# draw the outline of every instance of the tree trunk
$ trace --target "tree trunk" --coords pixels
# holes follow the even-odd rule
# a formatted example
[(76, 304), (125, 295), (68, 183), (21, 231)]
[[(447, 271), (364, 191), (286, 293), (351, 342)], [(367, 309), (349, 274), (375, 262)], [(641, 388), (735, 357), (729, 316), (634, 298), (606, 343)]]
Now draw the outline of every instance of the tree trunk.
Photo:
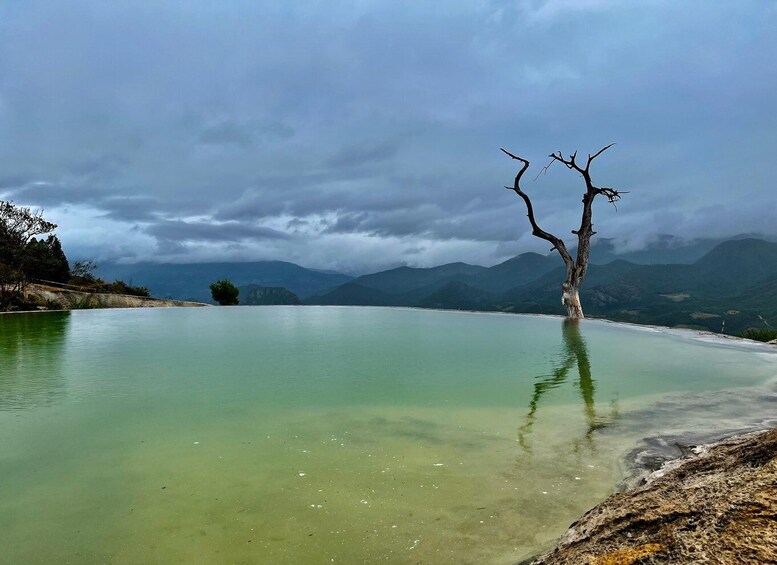
[(558, 250), (567, 268), (567, 277), (562, 286), (562, 304), (567, 310), (569, 320), (578, 320), (585, 317), (580, 301), (579, 291), (586, 274), (590, 257), (590, 240), (594, 233), (592, 221), (592, 205), (596, 196), (602, 194), (613, 205), (620, 199), (621, 191), (608, 187), (598, 187), (593, 184), (590, 174), (590, 168), (592, 161), (614, 144), (609, 144), (594, 154), (589, 154), (584, 168), (576, 162), (577, 151), (566, 160), (560, 152), (550, 154), (551, 162), (542, 170), (546, 171), (554, 161), (560, 162), (568, 168), (580, 173), (586, 183), (586, 191), (582, 198), (583, 208), (580, 227), (572, 231), (578, 238), (577, 258), (573, 259), (567, 249), (563, 240), (541, 229), (535, 218), (533, 206), (529, 197), (521, 188), (520, 182), (530, 163), (525, 159), (509, 152), (502, 148), (502, 152), (521, 163), (521, 167), (515, 178), (513, 187), (505, 186), (524, 200), (533, 235), (552, 244), (552, 250)]
[(562, 303), (567, 309), (567, 317), (570, 319), (580, 319), (584, 318), (584, 315), (579, 295), (579, 285), (575, 285), (566, 281), (562, 286)]

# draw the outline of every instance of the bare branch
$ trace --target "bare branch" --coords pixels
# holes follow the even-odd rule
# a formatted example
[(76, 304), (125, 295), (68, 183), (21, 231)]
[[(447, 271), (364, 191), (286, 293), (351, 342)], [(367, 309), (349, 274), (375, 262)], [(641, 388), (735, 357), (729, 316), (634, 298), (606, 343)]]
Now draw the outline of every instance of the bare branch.
[(609, 203), (615, 205), (616, 202), (620, 200), (622, 194), (628, 194), (630, 191), (621, 191), (608, 187), (603, 187), (599, 188), (592, 185), (593, 192), (598, 195), (600, 194), (607, 198)]
[(542, 169), (538, 174), (533, 180), (533, 182), (537, 180), (541, 175), (546, 174), (549, 168), (555, 161), (555, 159), (551, 159), (549, 163), (544, 167)]
[(615, 143), (611, 143), (601, 149), (593, 155), (589, 154), (585, 170), (588, 171), (593, 160), (610, 148), (615, 145)]
[(615, 144), (605, 146), (594, 154), (589, 153), (584, 168), (576, 162), (577, 150), (567, 157), (560, 151), (549, 154), (550, 161), (539, 173), (534, 180), (546, 172), (556, 160), (569, 169), (578, 172), (584, 180), (585, 188), (582, 199), (582, 215), (579, 228), (572, 230), (572, 234), (576, 235), (578, 240), (576, 256), (574, 260), (568, 252), (563, 240), (541, 229), (536, 221), (531, 200), (521, 189), (520, 182), (523, 175), (529, 166), (529, 161), (502, 149), (502, 151), (513, 159), (520, 161), (522, 166), (515, 178), (514, 187), (505, 187), (512, 190), (525, 201), (528, 217), (532, 227), (532, 234), (551, 243), (554, 249), (559, 251), (567, 267), (567, 276), (562, 286), (562, 304), (566, 307), (570, 318), (580, 318), (584, 317), (579, 298), (579, 290), (586, 275), (590, 257), (591, 239), (596, 233), (593, 229), (592, 216), (592, 207), (596, 196), (601, 195), (615, 206), (625, 192), (609, 187), (598, 187), (593, 184), (590, 173), (590, 163)]
[(522, 166), (515, 178), (514, 187), (505, 187), (512, 190), (525, 201), (528, 217), (532, 227), (532, 234), (551, 243), (554, 249), (559, 251), (567, 267), (567, 277), (562, 286), (562, 303), (567, 309), (570, 318), (584, 318), (579, 298), (579, 290), (586, 275), (590, 257), (591, 239), (596, 233), (593, 229), (592, 216), (592, 207), (596, 196), (601, 195), (617, 208), (616, 204), (626, 192), (609, 187), (598, 187), (593, 184), (590, 173), (590, 166), (595, 159), (615, 144), (611, 143), (592, 154), (588, 154), (584, 167), (577, 163), (577, 150), (567, 157), (560, 151), (549, 154), (550, 161), (537, 175), (534, 180), (547, 173), (549, 167), (556, 161), (580, 174), (586, 184), (582, 199), (582, 215), (579, 228), (572, 230), (572, 234), (576, 235), (578, 240), (576, 257), (573, 259), (568, 252), (563, 240), (541, 229), (536, 221), (531, 200), (521, 189), (520, 182), (523, 175), (529, 166), (529, 161), (502, 149), (503, 152), (513, 159), (520, 161)]
[(577, 151), (570, 155), (569, 159), (565, 159), (560, 151), (559, 150), (557, 154), (553, 153), (549, 155), (552, 159), (560, 162), (570, 169), (575, 170), (582, 174), (584, 171), (577, 165), (576, 160)]
[[(519, 192), (520, 190), (519, 186), (521, 178), (530, 165), (529, 161), (513, 154), (502, 148), (499, 149), (503, 152), (509, 156), (513, 159), (521, 162), (522, 166), (515, 178), (513, 191)], [(509, 189), (511, 187), (505, 187)]]
[(554, 249), (558, 250), (567, 267), (568, 271), (574, 270), (574, 262), (563, 241), (554, 235), (541, 229), (537, 223), (535, 218), (533, 206), (531, 201), (527, 194), (523, 192), (520, 186), (520, 181), (523, 175), (530, 165), (529, 161), (513, 154), (502, 148), (503, 152), (512, 158), (522, 163), (522, 167), (516, 176), (512, 189), (517, 195), (523, 199), (527, 209), (527, 216), (532, 227), (532, 234), (551, 243)]
[(520, 161), (528, 166), (529, 162), (529, 161), (515, 155), (508, 151), (503, 148), (499, 149), (513, 159)]

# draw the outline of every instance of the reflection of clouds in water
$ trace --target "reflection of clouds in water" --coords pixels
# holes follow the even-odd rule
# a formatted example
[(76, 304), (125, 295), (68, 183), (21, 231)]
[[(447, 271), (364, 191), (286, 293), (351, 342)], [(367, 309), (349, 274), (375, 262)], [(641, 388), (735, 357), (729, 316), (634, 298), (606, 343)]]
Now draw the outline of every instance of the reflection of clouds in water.
[(50, 405), (66, 393), (66, 383), (62, 371), (62, 354), (70, 317), (70, 312), (57, 313), (11, 314), (0, 316), (0, 411), (9, 410), (19, 410)]
[[(592, 376), (591, 366), (586, 343), (581, 333), (579, 320), (565, 319), (562, 326), (562, 333), (564, 346), (560, 365), (553, 370), (552, 374), (535, 382), (533, 392), (525, 422), (518, 431), (518, 440), (521, 446), (527, 451), (531, 451), (531, 446), (528, 440), (533, 425), (536, 420), (538, 410), (541, 399), (550, 391), (566, 383), (569, 372), (573, 366), (577, 366), (578, 378), (576, 385), (584, 406), (584, 412), (587, 428), (583, 441), (592, 449), (594, 449), (593, 432), (608, 425), (617, 415), (617, 406), (613, 405), (613, 413), (608, 417), (604, 417), (598, 414), (595, 405), (596, 383)], [(579, 448), (580, 440), (575, 440), (575, 450)]]

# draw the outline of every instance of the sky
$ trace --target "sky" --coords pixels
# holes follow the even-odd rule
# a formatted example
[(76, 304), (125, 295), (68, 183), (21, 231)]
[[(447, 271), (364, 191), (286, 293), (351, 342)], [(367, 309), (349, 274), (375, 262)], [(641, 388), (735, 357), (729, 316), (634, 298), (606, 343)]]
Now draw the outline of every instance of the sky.
[(719, 1), (487, 0), (168, 1), (0, 0), (0, 198), (46, 210), (69, 257), (122, 262), (170, 262), (284, 260), (310, 267), (358, 273), (399, 265), (428, 266), (457, 260), (489, 266), (524, 251), (548, 251), (548, 244), (532, 237), (521, 200), (507, 189), (518, 170), (498, 148), (503, 147), (532, 161), (524, 183), (542, 228), (568, 240), (579, 221), (583, 185), (578, 175), (557, 164), (538, 177), (552, 151), (591, 153), (610, 143), (617, 143), (592, 164), (593, 182), (627, 191), (616, 209), (601, 198), (594, 206), (594, 229), (624, 251), (640, 248), (666, 233), (688, 239), (777, 232), (777, 203), (773, 173), (777, 136), (777, 3), (758, 0)]

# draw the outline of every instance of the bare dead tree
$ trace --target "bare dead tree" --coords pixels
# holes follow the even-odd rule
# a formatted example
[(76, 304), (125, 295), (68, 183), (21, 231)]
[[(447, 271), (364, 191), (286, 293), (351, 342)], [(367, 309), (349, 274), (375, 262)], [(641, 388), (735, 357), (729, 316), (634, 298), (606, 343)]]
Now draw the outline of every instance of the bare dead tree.
[(530, 162), (502, 148), (502, 152), (521, 163), (521, 167), (515, 178), (514, 186), (505, 188), (512, 190), (523, 199), (527, 209), (527, 215), (532, 228), (533, 235), (551, 243), (552, 249), (559, 252), (567, 268), (566, 278), (562, 286), (562, 303), (567, 309), (568, 317), (574, 319), (585, 318), (580, 300), (579, 291), (586, 274), (590, 257), (590, 239), (594, 234), (592, 222), (592, 205), (596, 196), (603, 195), (613, 206), (625, 192), (608, 187), (597, 187), (591, 180), (590, 169), (592, 162), (614, 144), (609, 144), (593, 154), (589, 154), (584, 167), (576, 162), (577, 152), (573, 153), (566, 159), (561, 152), (549, 154), (551, 161), (540, 173), (547, 170), (553, 163), (558, 162), (581, 175), (585, 183), (586, 190), (582, 199), (583, 208), (580, 228), (571, 232), (579, 238), (576, 257), (572, 257), (562, 239), (540, 228), (536, 220), (532, 203), (529, 197), (522, 189), (520, 184), (524, 174), (529, 167)]

